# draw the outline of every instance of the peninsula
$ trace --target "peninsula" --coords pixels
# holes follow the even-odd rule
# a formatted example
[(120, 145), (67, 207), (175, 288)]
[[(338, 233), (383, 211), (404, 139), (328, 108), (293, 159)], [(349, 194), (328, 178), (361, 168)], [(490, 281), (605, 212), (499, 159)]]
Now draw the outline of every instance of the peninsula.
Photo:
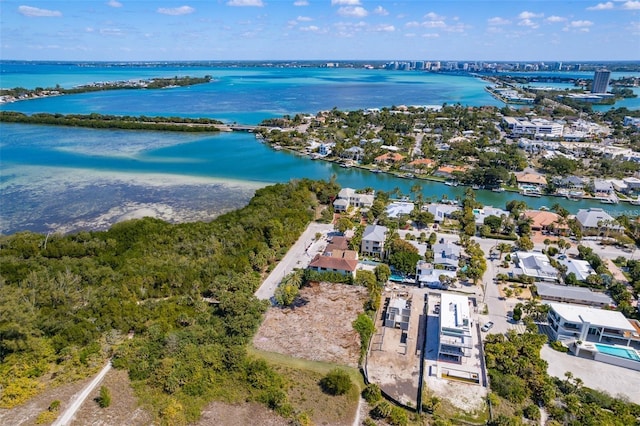
[(135, 89), (155, 89), (179, 87), (208, 83), (212, 81), (212, 76), (206, 75), (203, 77), (192, 77), (188, 76), (165, 78), (140, 79), (123, 81), (101, 82), (96, 82), (71, 88), (64, 88), (58, 85), (52, 88), (45, 88), (37, 87), (33, 89), (28, 89), (21, 87), (17, 87), (10, 89), (0, 89), (0, 104), (9, 102), (53, 96), (112, 90)]

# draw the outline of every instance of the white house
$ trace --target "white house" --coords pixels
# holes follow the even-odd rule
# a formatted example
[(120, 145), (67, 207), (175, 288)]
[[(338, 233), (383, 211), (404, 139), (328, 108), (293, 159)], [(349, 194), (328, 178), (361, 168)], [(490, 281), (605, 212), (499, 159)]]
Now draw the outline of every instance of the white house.
[(579, 281), (587, 281), (588, 276), (597, 274), (587, 261), (577, 259), (567, 258), (566, 259), (557, 261), (562, 264), (564, 264), (567, 268), (567, 275), (573, 273)]
[(457, 270), (460, 258), (461, 250), (460, 246), (447, 242), (445, 243), (438, 243), (433, 245), (434, 261), (434, 265), (440, 265), (450, 270), (455, 271)]
[(439, 359), (449, 361), (460, 363), (464, 357), (470, 357), (473, 345), (472, 332), (472, 323), (470, 315), (469, 299), (465, 296), (447, 293), (442, 293), (441, 298), (440, 321), (438, 355)]
[(442, 275), (454, 281), (457, 278), (456, 271), (440, 269), (435, 269), (434, 264), (422, 260), (417, 263), (416, 270), (416, 280), (419, 287), (438, 288), (446, 288), (440, 280), (440, 276)]
[(411, 214), (415, 207), (414, 203), (410, 202), (393, 202), (387, 206), (386, 211), (388, 218), (398, 218), (402, 216), (407, 216)]
[(370, 208), (373, 204), (375, 198), (374, 194), (369, 194), (357, 193), (353, 188), (343, 188), (338, 194), (336, 199), (333, 204), (335, 212), (339, 212), (346, 211), (351, 206), (358, 208)]
[(551, 282), (558, 281), (558, 271), (551, 265), (547, 255), (537, 252), (517, 252), (515, 256), (518, 267), (522, 270), (523, 275), (529, 276), (541, 281), (549, 281)]

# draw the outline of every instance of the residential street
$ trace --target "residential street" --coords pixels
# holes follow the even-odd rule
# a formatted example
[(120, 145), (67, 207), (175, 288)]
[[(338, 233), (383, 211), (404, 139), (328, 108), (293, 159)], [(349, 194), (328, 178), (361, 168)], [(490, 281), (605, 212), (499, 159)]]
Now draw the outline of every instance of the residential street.
[[(327, 235), (335, 230), (333, 224), (323, 224), (312, 222), (289, 250), (285, 256), (277, 265), (271, 273), (263, 282), (255, 294), (258, 299), (265, 300), (269, 300), (274, 296), (275, 290), (282, 279), (296, 268), (306, 268), (315, 255), (323, 252), (327, 244)], [(316, 242), (315, 237), (316, 233), (320, 233), (324, 236)]]

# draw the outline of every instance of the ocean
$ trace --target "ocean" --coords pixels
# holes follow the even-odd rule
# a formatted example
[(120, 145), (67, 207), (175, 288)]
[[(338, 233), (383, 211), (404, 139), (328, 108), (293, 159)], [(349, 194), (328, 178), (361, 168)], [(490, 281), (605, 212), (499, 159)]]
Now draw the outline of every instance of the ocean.
[[(201, 134), (180, 134), (164, 132), (101, 130), (10, 124), (0, 124), (0, 233), (6, 234), (26, 230), (41, 232), (65, 232), (83, 229), (103, 229), (120, 220), (145, 215), (153, 215), (168, 221), (209, 220), (219, 214), (244, 205), (258, 187), (297, 178), (329, 179), (333, 174), (343, 186), (391, 191), (397, 187), (408, 196), (414, 181), (349, 169), (271, 149), (247, 133)], [(218, 67), (172, 64), (113, 64), (27, 63), (1, 62), (0, 87), (69, 87), (99, 81), (113, 81), (174, 76), (214, 76), (211, 83), (194, 86), (152, 90), (119, 90), (53, 97), (3, 104), (0, 109), (24, 112), (123, 114), (127, 115), (209, 117), (231, 123), (256, 124), (264, 119), (297, 114), (314, 114), (318, 111), (334, 108), (349, 110), (401, 105), (437, 105), (459, 103), (465, 105), (503, 105), (484, 90), (484, 81), (473, 77), (413, 72), (356, 69), (242, 67)], [(462, 197), (464, 189), (420, 180), (425, 197), (434, 199)], [(543, 197), (525, 200), (532, 206), (552, 205), (560, 200), (572, 211), (597, 204)], [(478, 191), (477, 198), (486, 205), (501, 206), (519, 195)], [(613, 212), (624, 210), (625, 206), (606, 206)]]

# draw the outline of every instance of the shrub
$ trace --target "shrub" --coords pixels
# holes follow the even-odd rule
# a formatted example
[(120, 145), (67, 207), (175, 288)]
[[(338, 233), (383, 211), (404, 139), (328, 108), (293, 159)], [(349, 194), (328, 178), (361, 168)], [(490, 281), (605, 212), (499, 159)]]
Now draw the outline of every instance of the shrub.
[(48, 410), (54, 412), (58, 411), (61, 403), (60, 400), (56, 400), (52, 401), (48, 408)]
[(351, 380), (349, 376), (344, 370), (338, 369), (332, 369), (326, 376), (321, 379), (320, 384), (324, 391), (332, 395), (342, 395), (346, 393), (351, 389), (352, 385)]
[(105, 386), (101, 386), (99, 393), (99, 397), (95, 400), (101, 408), (106, 408), (110, 406), (111, 402), (111, 397), (109, 389)]
[(374, 383), (370, 383), (370, 384), (366, 386), (362, 393), (363, 398), (365, 399), (367, 403), (372, 404), (376, 403), (382, 398), (381, 391), (378, 385)]
[(540, 411), (538, 407), (534, 404), (530, 404), (524, 408), (523, 413), (524, 417), (531, 420), (538, 421), (540, 418)]
[(408, 417), (406, 411), (399, 407), (395, 406), (391, 408), (391, 412), (387, 419), (390, 424), (394, 426), (406, 426), (408, 423)]
[(563, 345), (560, 341), (557, 340), (550, 343), (551, 348), (559, 352), (563, 352), (564, 353), (568, 352), (569, 349)]
[(383, 401), (379, 402), (374, 408), (371, 413), (374, 418), (381, 419), (385, 418), (390, 415), (393, 407), (392, 406), (389, 402), (383, 400)]

